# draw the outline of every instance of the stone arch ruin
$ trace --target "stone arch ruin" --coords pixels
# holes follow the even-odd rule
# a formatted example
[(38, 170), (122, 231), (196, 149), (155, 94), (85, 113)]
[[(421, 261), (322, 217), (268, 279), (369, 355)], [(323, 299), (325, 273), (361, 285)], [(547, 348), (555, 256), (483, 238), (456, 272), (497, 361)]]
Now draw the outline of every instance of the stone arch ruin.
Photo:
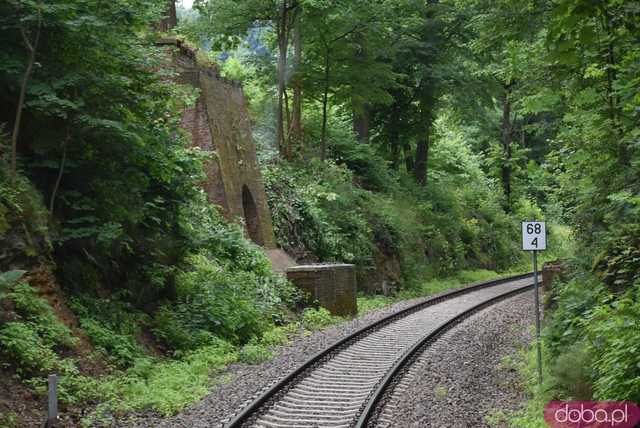
[(207, 179), (202, 185), (210, 201), (220, 207), (224, 216), (229, 220), (244, 223), (247, 235), (254, 242), (268, 250), (276, 248), (271, 217), (253, 142), (249, 116), (243, 91), (239, 84), (221, 77), (214, 64), (201, 65), (197, 58), (196, 51), (174, 38), (168, 38), (158, 41), (158, 45), (166, 47), (171, 62), (169, 66), (177, 72), (175, 80), (179, 83), (191, 85), (199, 90), (200, 94), (194, 105), (185, 110), (181, 125), (191, 136), (193, 146), (214, 153), (214, 158), (205, 164)]

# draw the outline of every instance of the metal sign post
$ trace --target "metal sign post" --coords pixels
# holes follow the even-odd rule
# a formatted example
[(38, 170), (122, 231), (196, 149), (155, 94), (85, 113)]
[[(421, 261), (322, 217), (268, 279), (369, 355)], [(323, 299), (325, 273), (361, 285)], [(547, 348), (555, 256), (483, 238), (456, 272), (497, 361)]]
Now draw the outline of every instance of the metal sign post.
[(522, 222), (522, 240), (523, 250), (528, 251), (532, 251), (534, 276), (534, 291), (535, 309), (536, 331), (537, 355), (538, 383), (542, 385), (542, 375), (541, 336), (540, 308), (539, 299), (539, 285), (538, 276), (537, 255), (538, 251), (546, 250), (546, 226), (545, 222)]
[(48, 411), (47, 420), (45, 424), (45, 428), (52, 428), (57, 426), (58, 418), (58, 408), (57, 385), (57, 374), (52, 374), (48, 376)]
[(535, 249), (533, 252), (534, 286), (535, 311), (536, 329), (537, 355), (538, 382), (541, 386), (542, 382), (542, 368), (541, 345), (541, 324), (540, 320), (539, 287), (538, 277), (537, 256), (537, 252)]

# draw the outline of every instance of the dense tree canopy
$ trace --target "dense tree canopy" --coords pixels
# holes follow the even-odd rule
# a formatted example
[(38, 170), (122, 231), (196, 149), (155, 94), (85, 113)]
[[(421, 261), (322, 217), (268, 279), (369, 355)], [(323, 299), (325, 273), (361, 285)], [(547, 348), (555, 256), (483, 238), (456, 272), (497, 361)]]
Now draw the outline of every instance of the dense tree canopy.
[[(6, 0), (0, 3), (0, 308), (12, 308), (9, 315), (0, 314), (0, 364), (38, 389), (49, 371), (57, 370), (70, 380), (61, 386), (67, 405), (104, 400), (121, 409), (149, 407), (170, 415), (205, 394), (210, 370), (236, 360), (258, 361), (277, 343), (286, 342), (285, 325), (298, 318), (306, 327), (335, 321), (323, 312), (294, 313), (301, 304), (299, 293), (272, 271), (263, 253), (246, 238), (241, 225), (227, 221), (202, 192), (203, 165), (216, 155), (195, 149), (179, 123), (200, 94), (191, 86), (176, 83), (167, 50), (155, 44), (160, 37), (178, 37), (197, 51), (196, 63), (213, 63), (226, 78), (242, 82), (278, 245), (300, 262), (346, 261), (380, 273), (403, 297), (431, 293), (424, 281), (470, 269), (498, 271), (529, 269), (518, 243), (520, 220), (545, 218), (551, 226), (547, 258), (562, 257), (569, 273), (548, 295), (552, 306), (544, 337), (551, 380), (535, 397), (640, 400), (640, 362), (638, 355), (640, 308), (640, 2), (622, 0), (196, 0), (191, 11), (178, 6), (178, 26), (172, 29), (174, 2), (165, 0)], [(37, 274), (45, 269), (77, 321), (65, 327), (37, 290)], [(94, 381), (73, 353), (78, 328), (106, 360), (105, 377)], [(166, 373), (185, 386), (158, 399), (152, 393)], [(540, 421), (540, 415), (524, 412), (514, 426)], [(579, 355), (572, 370), (566, 370), (572, 355)]]

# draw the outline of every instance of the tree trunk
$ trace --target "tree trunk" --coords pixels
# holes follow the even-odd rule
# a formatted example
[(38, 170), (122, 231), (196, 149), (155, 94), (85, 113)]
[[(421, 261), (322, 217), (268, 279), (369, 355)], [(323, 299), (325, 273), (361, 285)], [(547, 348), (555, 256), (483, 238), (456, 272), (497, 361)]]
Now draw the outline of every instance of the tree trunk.
[(325, 73), (324, 88), (322, 104), (323, 105), (322, 114), (322, 120), (321, 143), (321, 158), (323, 161), (326, 157), (326, 148), (328, 112), (328, 96), (330, 81), (330, 60), (328, 48), (327, 49), (325, 59)]
[[(369, 118), (369, 105), (360, 94), (352, 94), (353, 129), (358, 141), (365, 144), (369, 142), (369, 131), (370, 127)], [(361, 67), (365, 66), (367, 59), (367, 44), (364, 35), (361, 30), (355, 33), (356, 52), (355, 50), (355, 62)]]
[(353, 128), (359, 142), (365, 144), (369, 143), (370, 128), (369, 113), (369, 107), (367, 103), (354, 102), (353, 111)]
[(406, 169), (409, 174), (413, 173), (414, 169), (413, 154), (411, 150), (411, 146), (408, 140), (405, 140), (402, 145), (405, 158), (405, 165)]
[(430, 131), (426, 130), (417, 143), (416, 149), (416, 153), (414, 171), (414, 175), (416, 182), (422, 186), (426, 186), (427, 180), (427, 174), (428, 158), (430, 141), (429, 138), (429, 132)]
[(291, 152), (295, 153), (300, 151), (302, 143), (302, 80), (301, 68), (302, 46), (301, 23), (301, 11), (297, 10), (302, 6), (298, 6), (296, 13), (293, 37), (294, 37), (294, 57), (293, 95), (292, 118), (289, 134), (289, 144), (292, 148)]
[(286, 157), (286, 150), (284, 138), (284, 92), (286, 84), (287, 51), (288, 43), (287, 13), (287, 1), (283, 0), (281, 4), (280, 19), (277, 28), (278, 44), (279, 52), (277, 74), (278, 74), (277, 95), (278, 100), (276, 112), (276, 142), (279, 152), (282, 157)]
[(35, 63), (36, 52), (39, 41), (41, 30), (41, 14), (40, 7), (38, 7), (38, 21), (35, 39), (32, 45), (24, 27), (19, 28), (29, 55), (26, 69), (22, 80), (12, 135), (11, 140), (11, 151), (10, 174), (12, 184), (15, 184), (17, 169), (17, 145), (22, 117), (23, 107), (25, 101), (27, 85)]
[(511, 83), (505, 86), (502, 121), (501, 127), (502, 135), (501, 139), (503, 151), (503, 160), (501, 169), (502, 177), (502, 183), (505, 196), (505, 208), (509, 213), (511, 206), (511, 159), (512, 155), (511, 140), (512, 131), (511, 118), (511, 107), (510, 103)]
[(167, 4), (166, 13), (166, 17), (160, 21), (160, 23), (158, 27), (161, 32), (166, 32), (176, 27), (177, 25), (177, 17), (175, 0), (168, 0)]
[(392, 110), (390, 119), (389, 124), (389, 142), (391, 151), (392, 167), (396, 172), (399, 168), (400, 160), (400, 145), (399, 114), (397, 105), (394, 103)]
[(62, 144), (62, 155), (58, 173), (52, 192), (50, 200), (49, 209), (50, 214), (53, 214), (55, 202), (65, 168), (67, 155), (67, 148), (71, 138), (71, 121), (68, 122), (67, 127), (65, 139)]
[(416, 148), (414, 172), (414, 177), (417, 183), (422, 186), (426, 186), (427, 182), (428, 162), (428, 158), (430, 146), (430, 134), (432, 126), (433, 117), (432, 110), (434, 102), (432, 98), (431, 91), (423, 88), (423, 96), (421, 100), (420, 128), (421, 130), (417, 143)]

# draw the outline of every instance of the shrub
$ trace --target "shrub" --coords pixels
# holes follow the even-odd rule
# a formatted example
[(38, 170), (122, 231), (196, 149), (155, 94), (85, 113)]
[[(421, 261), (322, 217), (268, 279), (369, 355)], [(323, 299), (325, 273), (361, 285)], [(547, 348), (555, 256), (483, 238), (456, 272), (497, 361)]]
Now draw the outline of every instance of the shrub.
[(594, 398), (598, 400), (629, 400), (640, 403), (640, 281), (637, 281), (633, 289), (611, 302), (604, 301), (593, 310), (585, 324), (587, 335), (589, 339), (589, 352), (593, 360)]
[(640, 283), (636, 282), (628, 291), (617, 295), (610, 293), (594, 275), (583, 273), (575, 276), (568, 283), (555, 285), (554, 290), (557, 307), (545, 332), (552, 357), (559, 368), (555, 373), (558, 383), (571, 395), (587, 395), (587, 388), (592, 387), (594, 399), (619, 400), (640, 400), (640, 358), (635, 350), (640, 342), (640, 298)]
[(164, 339), (171, 348), (185, 350), (194, 348), (209, 341), (211, 335), (221, 337), (235, 343), (240, 343), (263, 332), (271, 322), (271, 312), (275, 311), (274, 302), (262, 301), (260, 278), (249, 272), (230, 272), (211, 259), (201, 254), (189, 258), (190, 268), (178, 274), (176, 287), (177, 302), (159, 309), (155, 317), (154, 330), (158, 336)]
[(127, 334), (122, 334), (115, 331), (93, 319), (82, 319), (80, 324), (95, 347), (104, 352), (105, 355), (118, 366), (123, 368), (132, 365), (135, 360), (145, 354), (144, 350), (137, 342), (134, 336)]
[(70, 329), (61, 323), (46, 300), (38, 296), (37, 291), (27, 283), (20, 283), (13, 288), (7, 295), (14, 303), (17, 313), (24, 319), (29, 321), (47, 347), (58, 346), (71, 347), (75, 345), (78, 340), (71, 333)]
[(0, 327), (0, 353), (5, 361), (10, 362), (16, 366), (16, 371), (21, 375), (43, 375), (57, 368), (59, 359), (56, 353), (47, 345), (40, 335), (35, 325), (31, 323), (17, 322), (10, 322)]
[(577, 400), (588, 400), (592, 398), (592, 359), (590, 351), (584, 342), (578, 342), (564, 351), (554, 360), (551, 372), (558, 389), (572, 399)]
[(83, 328), (92, 344), (101, 351), (114, 363), (121, 368), (129, 367), (138, 358), (144, 355), (144, 348), (138, 343), (136, 338), (150, 322), (149, 317), (140, 311), (135, 309), (129, 304), (119, 300), (117, 295), (109, 299), (94, 298), (86, 295), (81, 295), (70, 298), (69, 305), (78, 317), (80, 326)]
[(275, 327), (265, 332), (264, 333), (261, 338), (261, 343), (262, 343), (268, 346), (278, 346), (285, 345), (289, 343), (289, 335), (298, 328), (298, 323), (291, 323), (281, 327)]
[(314, 308), (307, 308), (303, 311), (302, 316), (302, 323), (303, 327), (309, 330), (313, 331), (322, 329), (328, 327), (337, 323), (341, 321), (341, 318), (336, 316), (331, 315), (329, 311), (324, 308), (320, 307), (316, 309)]
[(252, 340), (241, 348), (239, 355), (239, 359), (243, 362), (249, 364), (257, 364), (266, 361), (272, 357), (272, 354), (266, 345), (259, 342), (255, 340)]
[(5, 297), (4, 291), (15, 284), (26, 272), (21, 270), (15, 270), (6, 272), (0, 274), (0, 299)]
[(556, 358), (562, 350), (571, 347), (585, 331), (585, 321), (591, 311), (604, 297), (603, 288), (593, 277), (586, 275), (581, 275), (573, 278), (567, 283), (555, 283), (552, 291), (554, 295), (553, 300), (557, 303), (557, 308), (552, 314), (549, 325), (545, 332), (549, 344), (552, 357)]

